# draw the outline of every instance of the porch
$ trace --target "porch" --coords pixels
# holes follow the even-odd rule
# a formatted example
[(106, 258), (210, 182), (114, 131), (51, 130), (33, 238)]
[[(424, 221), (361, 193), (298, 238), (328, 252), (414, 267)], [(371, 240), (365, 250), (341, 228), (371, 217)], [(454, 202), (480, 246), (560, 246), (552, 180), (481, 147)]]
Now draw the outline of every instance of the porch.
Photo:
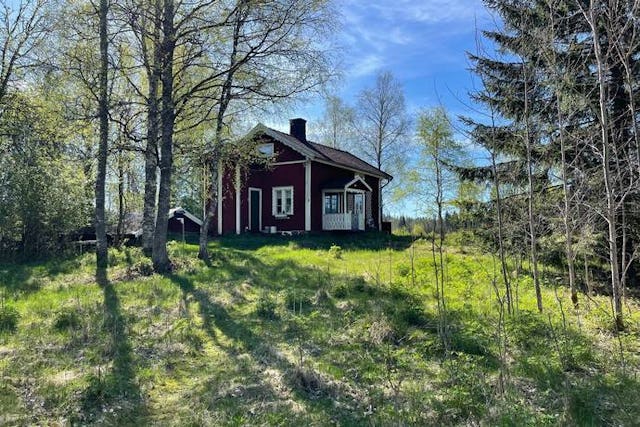
[(364, 231), (366, 226), (366, 219), (371, 210), (371, 189), (362, 178), (357, 177), (352, 180), (327, 183), (322, 192), (323, 204), (322, 229), (326, 231), (344, 230), (351, 231)]

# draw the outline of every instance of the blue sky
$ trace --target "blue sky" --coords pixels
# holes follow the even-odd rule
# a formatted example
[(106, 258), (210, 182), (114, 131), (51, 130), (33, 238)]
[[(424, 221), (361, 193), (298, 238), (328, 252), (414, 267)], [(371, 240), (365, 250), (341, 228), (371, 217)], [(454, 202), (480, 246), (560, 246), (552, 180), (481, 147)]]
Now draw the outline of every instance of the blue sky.
[[(492, 28), (496, 25), (480, 0), (338, 0), (338, 7), (342, 15), (343, 29), (339, 42), (344, 48), (344, 71), (342, 80), (336, 89), (336, 94), (351, 104), (362, 89), (372, 84), (376, 74), (381, 70), (391, 71), (404, 87), (408, 110), (413, 113), (423, 109), (443, 104), (453, 116), (471, 113), (465, 105), (469, 103), (468, 92), (473, 89), (474, 82), (470, 72), (466, 52), (476, 50), (476, 26), (481, 29)], [(295, 114), (307, 118), (311, 127), (320, 120), (323, 108), (322, 99), (313, 99), (296, 108)], [(286, 129), (288, 121), (284, 120), (278, 126)]]
[[(335, 93), (352, 106), (358, 93), (364, 88), (371, 85), (380, 69), (391, 71), (404, 87), (407, 106), (410, 113), (415, 114), (422, 109), (443, 105), (454, 120), (459, 115), (477, 117), (468, 94), (477, 84), (471, 72), (467, 52), (476, 52), (476, 29), (493, 29), (496, 25), (494, 18), (479, 0), (338, 0), (344, 24), (340, 42), (344, 47), (344, 76)], [(323, 110), (323, 100), (316, 99), (299, 106), (294, 114), (307, 118), (312, 136), (314, 125), (320, 121)], [(418, 215), (424, 212), (424, 202), (408, 199), (401, 203), (387, 203), (387, 209), (393, 214)], [(485, 163), (486, 153), (467, 142), (468, 153), (478, 163)], [(286, 131), (288, 126), (288, 120), (273, 124)], [(457, 138), (462, 141), (466, 140), (464, 134), (458, 133)]]

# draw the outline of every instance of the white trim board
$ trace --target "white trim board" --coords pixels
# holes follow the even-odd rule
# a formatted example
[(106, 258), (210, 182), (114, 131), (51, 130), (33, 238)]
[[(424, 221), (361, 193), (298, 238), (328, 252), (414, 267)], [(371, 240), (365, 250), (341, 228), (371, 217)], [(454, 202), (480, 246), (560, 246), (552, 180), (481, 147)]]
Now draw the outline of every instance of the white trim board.
[(373, 191), (371, 188), (361, 176), (356, 176), (354, 179), (345, 185), (345, 188), (347, 188), (352, 185), (358, 181), (360, 181), (368, 190), (369, 191)]

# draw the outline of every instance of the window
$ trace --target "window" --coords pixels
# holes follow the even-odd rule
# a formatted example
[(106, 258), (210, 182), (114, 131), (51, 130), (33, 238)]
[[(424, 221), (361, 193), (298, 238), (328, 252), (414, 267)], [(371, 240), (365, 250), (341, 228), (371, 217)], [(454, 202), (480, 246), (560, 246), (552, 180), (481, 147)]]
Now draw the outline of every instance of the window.
[(292, 185), (287, 187), (274, 187), (272, 192), (273, 196), (273, 200), (272, 201), (273, 207), (272, 211), (274, 216), (282, 216), (293, 215), (293, 189)]
[(262, 156), (269, 157), (273, 156), (274, 152), (274, 144), (272, 143), (268, 143), (266, 144), (262, 144), (257, 147), (258, 151)]
[(340, 194), (336, 193), (330, 193), (325, 195), (325, 214), (340, 213), (339, 208)]

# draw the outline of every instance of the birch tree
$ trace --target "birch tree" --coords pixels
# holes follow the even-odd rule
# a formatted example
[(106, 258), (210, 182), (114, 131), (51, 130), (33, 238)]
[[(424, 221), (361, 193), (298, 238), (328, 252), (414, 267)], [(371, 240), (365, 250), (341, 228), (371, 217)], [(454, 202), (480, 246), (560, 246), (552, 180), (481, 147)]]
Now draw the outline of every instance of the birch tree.
[(268, 5), (257, 5), (247, 0), (238, 0), (221, 29), (230, 31), (221, 38), (226, 42), (220, 46), (221, 52), (215, 75), (219, 82), (215, 88), (216, 94), (209, 99), (216, 104), (214, 127), (205, 149), (205, 170), (209, 172), (210, 185), (207, 197), (205, 219), (200, 235), (199, 258), (207, 260), (209, 256), (207, 248), (208, 232), (220, 196), (217, 191), (218, 174), (223, 173), (218, 168), (224, 158), (224, 153), (232, 153), (237, 163), (242, 158), (250, 160), (245, 147), (233, 147), (229, 137), (229, 121), (236, 116), (233, 110), (239, 108), (244, 111), (260, 108), (261, 104), (276, 104), (283, 105), (291, 102), (304, 93), (321, 88), (334, 74), (329, 33), (332, 27), (333, 13), (328, 2), (311, 0), (284, 0)]
[(51, 32), (50, 18), (45, 0), (0, 0), (0, 55), (2, 59), (0, 63), (0, 115), (4, 110), (2, 104), (16, 79), (20, 78), (23, 72), (36, 64), (35, 53), (41, 46)]
[(439, 318), (438, 330), (446, 354), (449, 350), (449, 339), (446, 298), (447, 269), (444, 249), (446, 233), (444, 214), (450, 202), (446, 194), (456, 194), (452, 191), (457, 182), (455, 175), (448, 170), (449, 165), (462, 163), (461, 156), (461, 147), (454, 139), (450, 121), (445, 110), (438, 108), (420, 114), (418, 118), (418, 139), (421, 152), (419, 169), (431, 172), (422, 179), (422, 191), (426, 191), (428, 195), (427, 201), (428, 205), (435, 204), (434, 235), (433, 260), (436, 283), (436, 295)]
[(97, 275), (100, 276), (106, 270), (108, 263), (108, 245), (106, 233), (105, 206), (106, 195), (105, 190), (109, 132), (109, 114), (108, 81), (109, 61), (107, 23), (109, 8), (108, 0), (101, 0), (96, 11), (98, 16), (99, 24), (99, 41), (100, 55), (98, 111), (97, 116), (99, 120), (99, 137), (98, 160), (95, 196), (96, 200), (95, 218), (96, 238), (96, 255)]

